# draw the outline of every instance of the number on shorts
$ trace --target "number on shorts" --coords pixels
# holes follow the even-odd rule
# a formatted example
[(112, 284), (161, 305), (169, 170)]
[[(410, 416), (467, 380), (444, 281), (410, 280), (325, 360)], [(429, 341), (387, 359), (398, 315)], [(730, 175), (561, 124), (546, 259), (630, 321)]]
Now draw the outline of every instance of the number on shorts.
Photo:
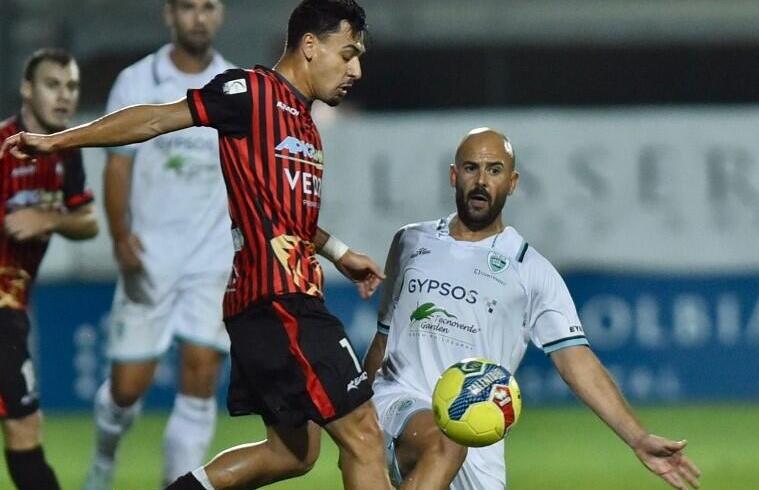
[(34, 393), (36, 388), (36, 378), (35, 378), (33, 365), (31, 360), (27, 359), (22, 365), (20, 371), (24, 379), (27, 389), (27, 393)]
[(361, 373), (363, 371), (355, 353), (352, 348), (347, 338), (342, 338), (339, 343), (341, 346), (347, 350), (353, 361), (357, 372)]

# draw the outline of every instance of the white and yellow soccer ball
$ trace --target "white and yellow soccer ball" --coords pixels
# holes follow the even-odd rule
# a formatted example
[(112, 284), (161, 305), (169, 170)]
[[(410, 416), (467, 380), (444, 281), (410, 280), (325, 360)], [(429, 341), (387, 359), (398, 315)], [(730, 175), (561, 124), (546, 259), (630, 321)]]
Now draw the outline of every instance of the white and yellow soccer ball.
[(438, 380), (433, 392), (432, 408), (436, 423), (447, 437), (460, 444), (471, 447), (488, 446), (502, 439), (519, 418), (521, 410), (521, 394), (515, 378), (508, 370), (496, 363), (482, 358), (469, 358), (455, 364), (444, 371)]

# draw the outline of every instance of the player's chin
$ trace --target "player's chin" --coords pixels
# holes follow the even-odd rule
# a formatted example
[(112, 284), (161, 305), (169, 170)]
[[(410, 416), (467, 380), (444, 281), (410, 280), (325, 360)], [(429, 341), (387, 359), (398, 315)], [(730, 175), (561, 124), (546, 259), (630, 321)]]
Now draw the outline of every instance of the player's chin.
[(59, 117), (52, 117), (45, 121), (44, 120), (44, 125), (46, 129), (47, 129), (51, 132), (56, 132), (64, 130), (68, 127), (69, 119), (68, 117), (63, 118)]
[(333, 107), (339, 106), (343, 99), (343, 97), (339, 95), (336, 95), (332, 97), (325, 100), (324, 101), (328, 106)]

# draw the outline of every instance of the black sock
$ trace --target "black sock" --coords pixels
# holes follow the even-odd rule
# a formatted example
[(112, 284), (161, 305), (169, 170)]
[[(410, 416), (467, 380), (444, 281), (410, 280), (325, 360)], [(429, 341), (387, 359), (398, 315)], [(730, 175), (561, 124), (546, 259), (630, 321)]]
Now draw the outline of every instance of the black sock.
[(171, 484), (164, 490), (206, 490), (203, 486), (191, 473), (187, 473), (176, 480)]
[(52, 469), (45, 460), (44, 453), (42, 447), (38, 447), (30, 450), (19, 451), (10, 450), (6, 449), (5, 454), (8, 470), (13, 481), (19, 490), (61, 490), (56, 478)]

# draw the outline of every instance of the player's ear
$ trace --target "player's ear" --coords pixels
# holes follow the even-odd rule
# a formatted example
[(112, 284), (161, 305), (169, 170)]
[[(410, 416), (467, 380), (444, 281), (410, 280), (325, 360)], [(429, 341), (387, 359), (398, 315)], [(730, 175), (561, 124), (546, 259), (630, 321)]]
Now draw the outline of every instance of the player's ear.
[(451, 163), (453, 164), (450, 164), (450, 173), (449, 177), (450, 181), (450, 186), (455, 188), (456, 184), (456, 180), (455, 163)]
[(19, 92), (23, 100), (28, 100), (32, 98), (32, 82), (28, 80), (23, 79), (21, 83)]
[(301, 52), (306, 60), (310, 62), (313, 59), (316, 52), (316, 47), (318, 42), (318, 38), (312, 33), (305, 33), (301, 39), (300, 48)]
[(512, 173), (510, 181), (509, 190), (508, 194), (510, 195), (514, 193), (517, 188), (519, 180), (520, 175), (518, 171), (514, 170)]

